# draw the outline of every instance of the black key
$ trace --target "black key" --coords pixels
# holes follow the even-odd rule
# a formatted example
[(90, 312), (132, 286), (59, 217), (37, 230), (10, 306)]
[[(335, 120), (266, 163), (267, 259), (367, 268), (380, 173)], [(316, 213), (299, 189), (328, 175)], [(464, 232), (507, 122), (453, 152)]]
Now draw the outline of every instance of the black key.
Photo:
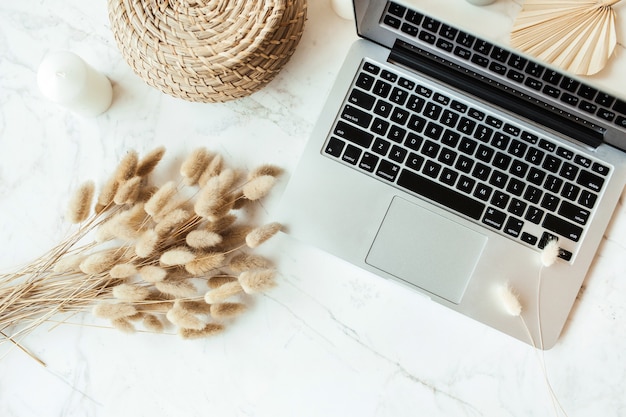
[(623, 128), (626, 128), (626, 117), (620, 116), (618, 116), (615, 121), (615, 124)]
[(576, 242), (580, 239), (583, 229), (567, 221), (557, 217), (551, 214), (547, 214), (543, 222), (542, 226), (547, 229), (557, 234)]
[(519, 135), (521, 131), (521, 129), (508, 123), (505, 123), (504, 128), (503, 127), (504, 132), (512, 136), (516, 136), (515, 137)]
[(559, 248), (559, 255), (558, 253), (559, 258), (563, 259), (566, 261), (570, 261), (573, 255), (573, 253), (562, 248)]
[(596, 162), (594, 162), (592, 166), (592, 171), (593, 171), (603, 176), (605, 176), (607, 175), (609, 171), (609, 167), (606, 166)]
[(520, 239), (525, 242), (529, 244), (534, 246), (537, 243), (538, 239), (537, 237), (526, 232), (523, 232)]
[(449, 129), (447, 129), (443, 134), (441, 140), (442, 143), (449, 146), (455, 149), (460, 139), (460, 135), (456, 132), (453, 131)]
[(473, 194), (473, 195), (478, 198), (484, 201), (487, 201), (491, 195), (492, 191), (493, 191), (492, 188), (484, 184), (480, 183), (479, 182)]
[(474, 164), (473, 160), (463, 155), (460, 155), (455, 165), (455, 168), (460, 171), (466, 173), (470, 173)]
[(521, 136), (521, 137), (523, 140), (532, 144), (536, 144), (539, 138), (535, 135), (525, 131), (522, 131)]
[(559, 209), (558, 214), (568, 219), (580, 224), (585, 225), (590, 217), (590, 211), (584, 209), (577, 206), (566, 201), (563, 201)]
[(396, 123), (402, 125), (404, 125), (408, 119), (410, 113), (406, 110), (398, 108), (395, 108), (391, 116), (391, 120)]
[(400, 77), (400, 78), (397, 84), (404, 88), (412, 91), (415, 86), (415, 82), (414, 82), (403, 77)]
[(454, 128), (460, 116), (456, 113), (449, 110), (445, 110), (440, 120), (441, 122), (442, 123), (448, 127)]
[(539, 142), (539, 147), (549, 152), (554, 152), (556, 148), (556, 145), (553, 143), (543, 139), (542, 138)]
[(572, 93), (576, 91), (580, 84), (581, 83), (572, 78), (568, 77), (566, 77), (561, 81), (560, 86), (562, 88), (567, 91), (572, 92)]
[(622, 114), (626, 114), (626, 102), (622, 100), (617, 100), (613, 106), (612, 109)]
[(557, 196), (547, 193), (545, 193), (541, 203), (541, 207), (551, 211), (555, 211), (560, 201), (560, 200)]
[(449, 166), (452, 166), (456, 158), (457, 154), (452, 150), (445, 147), (443, 147), (438, 157), (438, 161), (443, 163)]
[(426, 87), (419, 85), (416, 88), (416, 92), (421, 95), (428, 98), (431, 97), (431, 96), (433, 92), (432, 90)]
[(503, 124), (503, 123), (501, 120), (491, 116), (487, 116), (486, 121), (487, 124), (497, 129), (501, 128)]
[(442, 111), (442, 107), (434, 103), (430, 102), (426, 104), (426, 105), (423, 112), (424, 116), (425, 116), (433, 120), (438, 120), (439, 116), (440, 116)]
[(476, 149), (477, 145), (476, 141), (472, 139), (467, 137), (463, 137), (461, 140), (460, 144), (458, 149), (462, 152), (468, 154), (468, 155), (472, 155)]
[(580, 191), (580, 187), (570, 183), (566, 183), (563, 188), (560, 195), (572, 201), (576, 200)]
[(598, 90), (590, 86), (585, 85), (581, 85), (579, 89), (578, 88), (578, 93), (580, 96), (585, 98), (589, 100), (593, 100), (598, 91)]
[(393, 103), (400, 105), (404, 105), (408, 97), (408, 92), (405, 90), (397, 87), (393, 89), (391, 94), (389, 98)]
[(491, 143), (494, 146), (499, 149), (503, 150), (507, 149), (510, 139), (510, 137), (499, 132), (496, 132)]
[(489, 64), (489, 59), (480, 55), (474, 54), (471, 59), (471, 63), (472, 62), (477, 65), (482, 67), (486, 69)]
[(437, 178), (441, 170), (441, 165), (435, 162), (431, 161), (426, 161), (426, 162), (422, 171), (424, 174), (432, 178)]
[(473, 49), (477, 52), (483, 55), (487, 56), (491, 51), (493, 47), (494, 46), (490, 43), (484, 40), (478, 40), (474, 45)]
[(457, 39), (457, 42), (462, 45), (468, 48), (471, 48), (473, 43), (475, 39), (475, 37), (465, 32), (459, 32)]
[(437, 33), (441, 25), (441, 23), (433, 18), (427, 17), (423, 20), (422, 27), (425, 29), (430, 31), (434, 33)]
[(374, 105), (375, 101), (375, 97), (368, 94), (359, 90), (355, 89), (351, 93), (348, 100), (351, 103), (367, 110), (371, 110)]
[(416, 153), (411, 152), (408, 157), (406, 161), (405, 166), (406, 166), (416, 171), (420, 170), (425, 159), (421, 156), (416, 154)]
[(386, 160), (381, 160), (379, 165), (376, 171), (376, 175), (380, 177), (389, 181), (394, 181), (398, 175), (400, 167)]
[(364, 131), (358, 128), (352, 126), (342, 121), (338, 121), (336, 126), (334, 130), (334, 134), (344, 139), (368, 149), (374, 138), (372, 134)]
[(523, 73), (511, 69), (507, 72), (506, 76), (510, 79), (519, 83), (521, 83), (524, 81), (525, 77)]
[(543, 72), (546, 68), (541, 65), (533, 62), (530, 62), (526, 67), (525, 72), (530, 75), (534, 77), (539, 78), (542, 76)]
[(541, 78), (545, 81), (556, 86), (557, 86), (562, 77), (562, 75), (557, 72), (552, 70), (549, 70), (545, 72), (543, 77)]
[(582, 167), (589, 168), (591, 165), (591, 159), (581, 155), (575, 155), (574, 162), (579, 165), (584, 166)]
[(497, 47), (492, 50), (490, 57), (502, 63), (506, 62), (510, 54), (509, 52), (501, 48)]
[(483, 142), (488, 143), (492, 137), (493, 131), (491, 128), (484, 125), (480, 124), (475, 131), (474, 135), (474, 139), (475, 138)]
[(406, 130), (399, 127), (400, 126), (392, 125), (387, 136), (388, 139), (393, 140), (393, 141), (398, 143), (402, 143), (406, 134)]
[(557, 158), (551, 155), (548, 155), (545, 159), (542, 166), (545, 169), (550, 172), (556, 173), (560, 166), (561, 162), (562, 161)]
[(563, 183), (562, 179), (553, 175), (548, 175), (548, 176), (544, 184), (544, 188), (548, 191), (555, 193), (559, 192)]
[(437, 37), (433, 34), (425, 31), (421, 31), (418, 36), (418, 38), (426, 43), (430, 44), (434, 44), (436, 41)]
[(368, 172), (374, 172), (374, 170), (379, 159), (378, 157), (368, 152), (365, 152), (359, 163), (358, 167)]
[(469, 194), (471, 193), (476, 182), (476, 181), (464, 175), (462, 175), (459, 180), (456, 188), (465, 193)]
[(577, 181), (578, 184), (588, 188), (596, 192), (600, 191), (602, 187), (605, 179), (588, 171), (582, 170), (579, 175)]
[(346, 143), (334, 137), (331, 137), (326, 146), (324, 150), (324, 152), (335, 157), (339, 157), (341, 154)]
[(535, 224), (539, 224), (544, 214), (544, 211), (536, 207), (532, 206), (531, 205), (528, 209), (524, 218), (529, 221)]
[(546, 173), (534, 167), (531, 167), (527, 176), (527, 180), (532, 183), (536, 185), (542, 185), (544, 178), (545, 180)]
[(394, 145), (391, 150), (389, 154), (389, 158), (394, 161), (399, 163), (403, 163), (405, 158), (407, 154), (407, 150), (403, 148), (396, 145)]
[(463, 59), (469, 59), (471, 56), (471, 51), (468, 49), (457, 46), (454, 50), (454, 54), (459, 57)]
[(407, 127), (412, 130), (418, 133), (422, 131), (426, 124), (426, 120), (423, 118), (416, 115), (412, 115), (409, 119), (409, 122), (407, 123)]
[(563, 177), (572, 181), (574, 180), (579, 170), (579, 168), (574, 165), (567, 162), (565, 162), (561, 168), (559, 175)]
[(361, 73), (357, 78), (357, 79), (355, 84), (359, 87), (365, 90), (369, 90), (372, 86), (374, 83), (375, 78), (372, 76), (368, 74)]
[(398, 77), (398, 75), (394, 73), (387, 70), (383, 70), (381, 73), (381, 77), (386, 80), (392, 83), (395, 83)]
[(441, 27), (439, 34), (445, 38), (449, 40), (454, 40), (457, 35), (458, 31), (458, 30), (452, 27), (445, 24), (444, 23)]
[(368, 72), (376, 75), (377, 74), (379, 73), (380, 69), (380, 67), (372, 63), (366, 62), (365, 62), (363, 66), (363, 69)]
[(542, 161), (545, 154), (542, 150), (535, 148), (531, 147), (526, 154), (525, 159), (526, 161), (531, 163), (535, 165), (539, 165)]
[(468, 106), (458, 101), (454, 100), (452, 100), (451, 104), (451, 108), (456, 111), (460, 113), (464, 113), (467, 111), (468, 107)]
[(502, 228), (506, 219), (506, 215), (504, 212), (494, 209), (496, 208), (489, 207), (486, 211), (484, 216), (482, 220), (483, 223), (498, 230)]
[(574, 154), (573, 152), (567, 149), (560, 147), (559, 146), (556, 150), (556, 154), (561, 157), (565, 159), (571, 160), (573, 158)]
[(391, 146), (391, 143), (381, 138), (377, 138), (374, 142), (373, 146), (372, 146), (371, 150), (376, 153), (383, 156), (387, 156), (386, 155)]
[(579, 98), (578, 97), (568, 93), (564, 93), (561, 97), (561, 101), (572, 106), (576, 106), (578, 103), (579, 102)]
[(519, 158), (522, 158), (524, 155), (528, 146), (527, 144), (518, 140), (513, 140), (510, 145), (508, 150), (510, 154)]
[(457, 131), (458, 130), (462, 133), (467, 135), (471, 135), (476, 125), (476, 122), (465, 117), (462, 117), (457, 127)]
[(528, 60), (518, 55), (514, 54), (512, 54), (508, 61), (508, 64), (514, 68), (518, 70), (523, 70)]
[(433, 95), (433, 100), (445, 106), (445, 105), (449, 104), (450, 100), (450, 98), (444, 95), (437, 93), (435, 93), (434, 97)]
[(493, 62), (489, 65), (489, 69), (493, 72), (497, 74), (504, 75), (506, 74), (507, 69), (506, 65), (497, 63), (498, 62)]
[(557, 98), (560, 96), (561, 92), (561, 90), (555, 87), (548, 85), (547, 85), (543, 88), (543, 92), (547, 95), (552, 97)]
[(505, 193), (498, 190), (496, 190), (493, 195), (490, 202), (495, 206), (502, 209), (506, 208), (507, 204), (509, 200), (509, 196)]
[(509, 168), (512, 158), (504, 153), (498, 152), (495, 155), (493, 162), (493, 165), (497, 168), (505, 171)]
[(461, 193), (443, 186), (435, 182), (421, 176), (411, 171), (404, 169), (401, 173), (398, 179), (397, 184), (424, 197), (451, 209), (461, 214), (476, 220), (480, 219), (485, 205)]
[(374, 112), (379, 115), (384, 117), (388, 117), (393, 107), (391, 104), (383, 100), (379, 99), (376, 103), (376, 104), (374, 108)]
[(599, 93), (594, 101), (600, 105), (608, 107), (614, 102), (615, 98), (612, 96), (608, 94), (604, 93)]
[(403, 17), (407, 9), (403, 6), (394, 2), (390, 2), (389, 4), (388, 11), (389, 13), (399, 17)]
[(526, 209), (527, 205), (527, 203), (515, 198), (514, 197), (508, 207), (508, 212), (516, 216), (521, 217), (524, 213)]
[(422, 109), (425, 103), (425, 100), (415, 95), (411, 95), (408, 100), (407, 103), (406, 108), (413, 111), (417, 112), (421, 112)]
[(486, 181), (489, 176), (491, 172), (491, 168), (485, 165), (480, 163), (476, 163), (473, 170), (472, 171), (472, 176), (480, 180), (485, 181)]
[(534, 78), (530, 77), (528, 77), (524, 82), (525, 85), (537, 91), (540, 91), (543, 85), (544, 84), (540, 81)]
[(417, 151), (421, 145), (423, 141), (423, 139), (419, 136), (412, 133), (409, 133), (407, 138), (405, 141), (405, 145), (409, 148), (414, 150)]
[(441, 174), (440, 179), (442, 182), (450, 186), (454, 185), (459, 174), (455, 171), (452, 170), (448, 168), (444, 168)]
[(545, 232), (542, 235), (542, 236), (538, 245), (539, 249), (544, 249), (549, 242), (555, 240), (553, 241), (557, 241), (559, 240), (558, 236), (555, 235), (551, 233)]
[(476, 154), (476, 158), (484, 162), (490, 162), (493, 157), (495, 151), (491, 148), (481, 144), (478, 148)]
[(382, 135), (386, 135), (388, 129), (390, 124), (385, 120), (379, 119), (381, 118), (376, 118), (373, 122), (371, 128), (372, 131), (377, 134)]
[(608, 121), (612, 121), (615, 117), (616, 115), (614, 112), (607, 110), (603, 108), (600, 108), (597, 113), (598, 117)]
[(401, 20), (393, 16), (387, 15), (385, 15), (384, 20), (383, 20), (385, 24), (392, 27), (397, 29), (399, 28), (401, 24)]
[(374, 94), (379, 96), (385, 98), (387, 97), (391, 90), (391, 84), (381, 80), (376, 81), (376, 82), (372, 91)]
[(341, 113), (341, 117), (345, 120), (347, 120), (361, 127), (366, 128), (368, 127), (372, 119), (372, 115), (361, 110), (351, 105), (346, 105)]
[(468, 115), (473, 118), (480, 121), (483, 121), (485, 117), (485, 113), (479, 110), (472, 108), (469, 109)]
[(501, 172), (496, 170), (497, 171), (493, 171), (489, 180), (489, 183), (494, 186), (498, 188), (503, 189), (509, 177), (505, 174)]
[(408, 23), (404, 23), (403, 25), (402, 23), (401, 31), (405, 33), (410, 36), (415, 37), (419, 33), (419, 29), (415, 26)]
[(356, 165), (360, 157), (362, 150), (354, 145), (348, 144), (348, 145), (341, 159), (353, 165)]
[(517, 196), (521, 196), (524, 190), (525, 185), (523, 181), (520, 180), (515, 178), (511, 178), (507, 186), (507, 192)]
[(512, 174), (520, 178), (523, 178), (526, 174), (528, 170), (529, 166), (529, 165), (519, 160), (514, 160), (509, 171)]
[(406, 15), (405, 19), (410, 22), (416, 25), (420, 25), (423, 18), (423, 14), (410, 10), (409, 10)]
[(597, 195), (594, 194), (586, 190), (582, 190), (579, 198), (578, 203), (589, 209), (593, 208), (597, 199)]
[(441, 125), (431, 122), (429, 122), (424, 132), (424, 135), (436, 140), (440, 139), (441, 136), (443, 131), (443, 127)]
[(437, 155), (441, 146), (433, 141), (427, 140), (424, 144), (421, 151), (422, 154), (431, 158), (436, 158)]

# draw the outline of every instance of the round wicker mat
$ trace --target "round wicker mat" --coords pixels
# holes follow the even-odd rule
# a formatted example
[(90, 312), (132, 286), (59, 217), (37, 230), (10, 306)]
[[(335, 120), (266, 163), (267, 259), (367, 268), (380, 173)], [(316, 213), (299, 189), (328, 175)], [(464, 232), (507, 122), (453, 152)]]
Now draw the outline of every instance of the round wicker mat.
[(127, 63), (145, 82), (167, 94), (193, 102), (222, 102), (246, 96), (258, 90), (272, 80), (292, 55), (302, 35), (307, 11), (306, 0), (108, 0), (109, 17), (116, 42)]

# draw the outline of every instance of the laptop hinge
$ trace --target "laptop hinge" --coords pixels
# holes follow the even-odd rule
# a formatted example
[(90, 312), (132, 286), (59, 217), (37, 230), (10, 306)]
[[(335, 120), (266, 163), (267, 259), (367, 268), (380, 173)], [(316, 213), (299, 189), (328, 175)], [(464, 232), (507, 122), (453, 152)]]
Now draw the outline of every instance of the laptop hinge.
[(554, 131), (567, 138), (572, 139), (591, 147), (596, 148), (602, 144), (607, 130), (590, 122), (583, 121), (578, 117), (563, 111), (548, 103), (543, 102), (522, 92), (445, 59), (421, 48), (407, 43), (397, 39), (388, 60), (394, 64), (404, 66), (438, 80), (445, 84), (478, 98)]

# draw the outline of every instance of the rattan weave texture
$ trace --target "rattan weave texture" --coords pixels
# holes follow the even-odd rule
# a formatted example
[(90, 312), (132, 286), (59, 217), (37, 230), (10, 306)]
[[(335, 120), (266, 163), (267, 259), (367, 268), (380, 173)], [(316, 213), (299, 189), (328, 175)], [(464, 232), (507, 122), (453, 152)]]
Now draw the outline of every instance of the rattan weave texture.
[(258, 90), (273, 79), (293, 54), (303, 32), (307, 9), (307, 0), (108, 0), (109, 19), (116, 42), (126, 62), (145, 82), (167, 94), (190, 101), (199, 102), (222, 102), (246, 96)]

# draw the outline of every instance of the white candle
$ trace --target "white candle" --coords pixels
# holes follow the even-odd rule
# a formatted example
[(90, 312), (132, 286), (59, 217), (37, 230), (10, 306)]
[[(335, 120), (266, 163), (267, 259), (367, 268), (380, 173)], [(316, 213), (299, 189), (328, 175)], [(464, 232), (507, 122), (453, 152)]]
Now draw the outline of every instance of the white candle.
[(110, 107), (112, 100), (112, 86), (107, 77), (95, 70), (79, 57), (71, 52), (59, 51), (47, 55), (39, 66), (37, 77), (37, 81), (40, 89), (44, 96), (77, 114), (83, 116), (96, 116), (104, 112)]
[(352, 0), (331, 0), (331, 6), (335, 13), (340, 17), (346, 20), (353, 20), (354, 16), (353, 5)]

